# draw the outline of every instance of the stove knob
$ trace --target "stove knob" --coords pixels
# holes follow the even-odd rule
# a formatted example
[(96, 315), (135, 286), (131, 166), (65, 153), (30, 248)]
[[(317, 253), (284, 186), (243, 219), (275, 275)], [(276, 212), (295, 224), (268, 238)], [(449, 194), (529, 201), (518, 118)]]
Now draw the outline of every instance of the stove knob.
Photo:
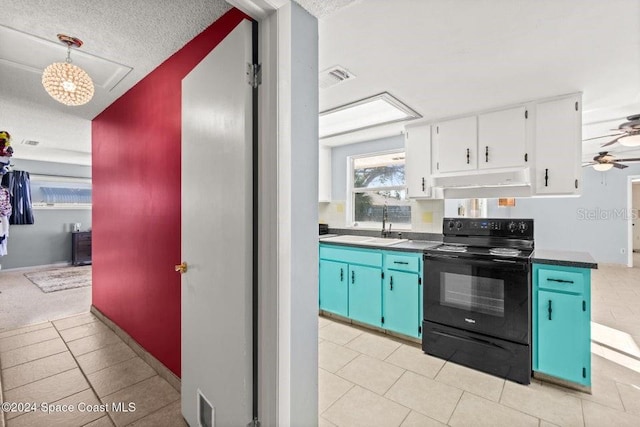
[(516, 231), (517, 227), (516, 223), (512, 221), (511, 223), (510, 221), (507, 227), (507, 228), (510, 233), (512, 233)]
[(524, 222), (520, 222), (518, 225), (518, 230), (522, 233), (523, 233), (528, 229), (528, 225)]
[(448, 225), (449, 230), (452, 230), (453, 229), (455, 225), (454, 221), (450, 221), (449, 220)]
[(463, 225), (461, 221), (457, 221), (455, 225), (456, 229), (460, 230), (461, 229)]

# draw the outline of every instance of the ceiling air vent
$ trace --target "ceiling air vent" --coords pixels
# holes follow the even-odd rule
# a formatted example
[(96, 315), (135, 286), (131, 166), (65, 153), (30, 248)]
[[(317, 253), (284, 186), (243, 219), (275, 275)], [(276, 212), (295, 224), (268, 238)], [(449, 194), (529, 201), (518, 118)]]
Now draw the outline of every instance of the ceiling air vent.
[(319, 78), (319, 86), (322, 90), (336, 85), (345, 81), (354, 79), (355, 75), (343, 67), (339, 66), (335, 66), (320, 72)]
[(24, 139), (21, 143), (24, 145), (35, 146), (37, 146), (41, 143), (38, 141), (33, 140), (29, 140)]

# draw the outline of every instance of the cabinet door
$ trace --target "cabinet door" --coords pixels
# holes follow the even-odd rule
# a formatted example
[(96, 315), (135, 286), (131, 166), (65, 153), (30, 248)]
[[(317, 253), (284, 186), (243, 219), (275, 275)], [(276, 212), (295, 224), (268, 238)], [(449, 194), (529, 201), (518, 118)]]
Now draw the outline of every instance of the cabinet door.
[(423, 126), (408, 128), (405, 134), (405, 172), (407, 189), (409, 198), (427, 198), (431, 196), (431, 185), (430, 181), (431, 169), (431, 126)]
[(349, 297), (348, 301), (349, 317), (354, 320), (380, 327), (382, 314), (382, 298), (381, 293), (382, 277), (382, 270), (379, 268), (350, 265), (349, 278)]
[(348, 265), (349, 264), (332, 261), (320, 260), (319, 277), (319, 281), (320, 309), (344, 316), (348, 316)]
[(535, 134), (535, 174), (536, 194), (542, 195), (549, 194), (579, 194), (580, 188), (582, 147), (581, 142), (581, 103), (579, 97), (572, 97), (540, 103), (536, 105)]
[(441, 173), (473, 170), (477, 168), (477, 118), (474, 116), (439, 123), (435, 125), (434, 141), (437, 146), (437, 154), (436, 173)]
[(570, 295), (556, 292), (538, 291), (537, 323), (538, 333), (537, 345), (538, 371), (573, 382), (584, 383), (588, 377), (588, 359), (590, 355), (590, 347), (587, 331), (590, 326), (587, 312), (583, 310), (583, 298), (579, 295)]
[(318, 190), (319, 202), (331, 202), (331, 170), (332, 164), (331, 157), (332, 151), (331, 147), (319, 146), (319, 186)]
[(385, 275), (383, 290), (383, 302), (384, 328), (407, 335), (415, 337), (419, 337), (420, 318), (420, 308), (421, 302), (419, 296), (419, 275), (415, 273), (410, 273), (388, 270)]
[(518, 167), (525, 165), (526, 141), (526, 122), (528, 115), (527, 109), (523, 106), (515, 108), (484, 114), (478, 116), (478, 168), (482, 169)]

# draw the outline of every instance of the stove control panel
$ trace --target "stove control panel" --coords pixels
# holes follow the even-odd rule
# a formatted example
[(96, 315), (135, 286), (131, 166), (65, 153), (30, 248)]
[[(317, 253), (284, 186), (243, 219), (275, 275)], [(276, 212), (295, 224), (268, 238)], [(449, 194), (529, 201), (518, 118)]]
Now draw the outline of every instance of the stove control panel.
[(533, 240), (533, 219), (510, 219), (470, 218), (445, 218), (443, 222), (443, 229), (444, 235), (457, 236), (489, 236)]

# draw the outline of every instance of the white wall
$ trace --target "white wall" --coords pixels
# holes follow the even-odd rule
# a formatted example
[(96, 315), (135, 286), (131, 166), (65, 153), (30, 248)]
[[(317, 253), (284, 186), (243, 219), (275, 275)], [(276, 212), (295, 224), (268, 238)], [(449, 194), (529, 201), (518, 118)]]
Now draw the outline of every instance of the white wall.
[[(505, 218), (533, 218), (535, 222), (535, 245), (539, 248), (589, 252), (599, 263), (627, 264), (627, 239), (628, 227), (627, 216), (632, 213), (627, 205), (627, 195), (628, 175), (640, 175), (640, 164), (631, 164), (624, 170), (613, 169), (607, 172), (598, 172), (589, 167), (583, 169), (583, 191), (581, 197), (567, 198), (517, 198), (515, 207), (497, 207), (497, 199), (488, 199), (488, 217)], [(447, 200), (445, 214), (451, 216), (457, 209), (457, 200)]]
[(640, 211), (640, 183), (633, 183), (633, 190), (632, 199), (633, 201), (632, 205), (634, 210), (635, 217), (633, 229), (633, 251), (640, 251), (640, 218), (638, 218)]

